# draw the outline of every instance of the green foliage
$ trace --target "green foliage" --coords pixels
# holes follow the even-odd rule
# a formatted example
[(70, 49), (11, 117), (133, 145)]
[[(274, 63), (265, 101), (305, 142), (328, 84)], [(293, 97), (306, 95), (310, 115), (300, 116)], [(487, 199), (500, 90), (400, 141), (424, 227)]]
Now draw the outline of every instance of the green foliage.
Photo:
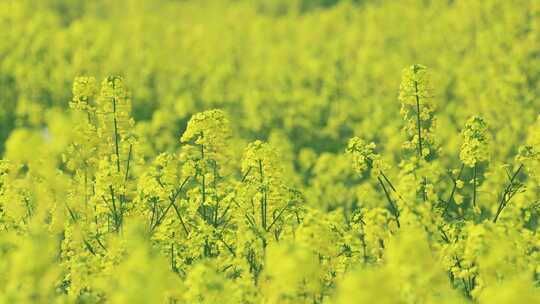
[(0, 303), (517, 303), (540, 302), (540, 116), (540, 4), (529, 0), (384, 1), (322, 0), (269, 1), (225, 0), (182, 1), (127, 1), (0, 0), (0, 28), (0, 55), (0, 262)]

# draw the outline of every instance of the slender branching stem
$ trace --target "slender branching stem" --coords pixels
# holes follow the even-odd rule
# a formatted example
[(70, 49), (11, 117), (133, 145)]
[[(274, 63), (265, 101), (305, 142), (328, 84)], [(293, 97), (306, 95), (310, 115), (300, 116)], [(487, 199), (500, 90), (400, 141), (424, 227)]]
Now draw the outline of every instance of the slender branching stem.
[(392, 214), (394, 215), (397, 226), (400, 228), (399, 214), (399, 210), (397, 206), (394, 203), (390, 196), (389, 192), (388, 192), (384, 183), (380, 177), (377, 177), (378, 181), (384, 192), (387, 200), (390, 206)]
[(416, 100), (417, 127), (418, 141), (418, 154), (421, 158), (422, 156), (422, 148), (423, 150), (422, 143), (421, 127), (420, 108), (420, 101), (418, 89), (418, 82), (414, 80), (414, 85), (415, 91), (414, 95)]
[(475, 162), (473, 169), (473, 206), (476, 207), (477, 193), (477, 163)]
[(460, 179), (464, 169), (465, 165), (463, 163), (458, 174), (457, 178), (455, 180), (452, 176), (453, 183), (453, 187), (449, 197), (447, 201), (446, 202), (445, 207), (443, 211), (443, 215), (445, 215), (449, 208), (450, 204), (452, 201), (454, 197), (455, 193), (457, 189), (457, 180), (459, 180)]
[(274, 225), (279, 219), (282, 215), (290, 206), (288, 203), (286, 206), (282, 208), (278, 214), (273, 220), (266, 230), (266, 231), (270, 231), (271, 229)]
[[(415, 93), (414, 94), (416, 102), (416, 113), (417, 123), (418, 145), (418, 154), (421, 160), (423, 157), (423, 153), (422, 132), (421, 120), (420, 109), (420, 99), (418, 89), (418, 83), (415, 79), (414, 84)], [(427, 182), (427, 178), (425, 177), (423, 179), (422, 192), (422, 196), (424, 203), (427, 199), (426, 189)]]
[(127, 182), (127, 181), (129, 177), (130, 164), (132, 156), (132, 150), (133, 146), (131, 143), (129, 147), (128, 157), (126, 165), (126, 169), (124, 181)]
[(267, 185), (264, 185), (264, 174), (262, 160), (259, 159), (258, 163), (259, 167), (260, 181), (262, 189), (262, 194), (260, 203), (261, 213), (261, 221), (263, 229), (266, 230), (267, 228)]
[(121, 224), (121, 221), (120, 214), (122, 206), (116, 207), (116, 200), (114, 190), (112, 186), (113, 185), (109, 185), (109, 188), (111, 196), (111, 200), (113, 208), (113, 218), (116, 232), (119, 232)]
[(501, 200), (498, 208), (494, 218), (493, 219), (493, 223), (496, 223), (501, 213), (506, 206), (513, 197), (519, 190), (522, 186), (523, 185), (517, 184), (516, 185), (515, 180), (522, 169), (524, 164), (520, 164), (518, 168), (510, 178), (509, 182), (504, 191), (501, 197)]
[(174, 207), (176, 213), (181, 223), (186, 234), (187, 236), (190, 232), (188, 231), (184, 221), (176, 205), (176, 200), (179, 195), (182, 191), (184, 187), (187, 183), (191, 177), (187, 176), (182, 183), (174, 193), (170, 196), (169, 197), (169, 204), (165, 209), (162, 214), (158, 217), (154, 224), (150, 226), (150, 232), (152, 232), (160, 225), (167, 214), (171, 207)]
[(116, 99), (113, 97), (112, 101), (113, 105), (113, 116), (114, 132), (115, 146), (116, 162), (117, 168), (117, 172), (120, 172), (120, 162), (119, 143), (119, 137), (117, 121), (116, 112)]

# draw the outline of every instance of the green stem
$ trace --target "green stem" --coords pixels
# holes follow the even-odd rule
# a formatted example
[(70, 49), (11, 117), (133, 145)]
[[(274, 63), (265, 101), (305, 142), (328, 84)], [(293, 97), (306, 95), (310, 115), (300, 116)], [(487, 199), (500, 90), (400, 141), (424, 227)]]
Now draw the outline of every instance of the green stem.
[[(208, 221), (206, 213), (206, 208), (204, 204), (206, 203), (206, 171), (205, 168), (207, 167), (203, 165), (203, 167), (201, 171), (202, 178), (201, 181), (202, 202), (201, 206), (202, 206), (202, 215), (204, 219), (204, 220)], [(204, 163), (205, 159), (204, 146), (203, 144), (200, 145), (201, 151), (201, 163), (205, 164)], [(202, 131), (201, 133), (201, 138), (204, 136)]]
[[(420, 158), (423, 158), (423, 154), (422, 149), (423, 151), (422, 142), (421, 125), (420, 108), (420, 101), (418, 89), (418, 83), (415, 79), (414, 84), (416, 104), (416, 113), (417, 123), (418, 145), (418, 154)], [(426, 188), (427, 183), (427, 179), (425, 176), (423, 179), (422, 194), (422, 195), (424, 203), (427, 199)]]
[(511, 176), (509, 184), (507, 186), (504, 191), (497, 211), (492, 223), (496, 223), (500, 215), (512, 197), (511, 192), (514, 191), (514, 195), (516, 190), (511, 189), (514, 185), (514, 181), (517, 176), (523, 167), (523, 164), (520, 164), (520, 165), (514, 174)]
[(183, 182), (178, 189), (173, 195), (169, 196), (170, 203), (163, 213), (161, 215), (157, 220), (155, 224), (151, 229), (152, 233), (162, 222), (167, 213), (171, 207), (173, 207), (177, 216), (178, 217), (183, 228), (187, 236), (188, 234), (189, 236), (189, 232), (182, 217), (178, 208), (175, 203), (178, 196), (190, 178), (188, 176)]
[[(457, 189), (457, 184), (456, 180), (454, 180), (452, 176), (451, 177), (453, 180), (453, 187), (450, 196), (447, 201), (445, 205), (445, 208), (443, 212), (443, 216), (445, 215), (448, 210), (450, 203), (453, 200), (455, 193)], [(458, 180), (459, 180), (461, 176), (464, 169), (464, 165), (463, 163), (458, 174), (457, 179)]]
[(119, 138), (117, 122), (116, 113), (116, 100), (113, 96), (112, 102), (113, 100), (113, 120), (114, 126), (115, 146), (116, 162), (117, 168), (117, 172), (120, 172), (120, 165), (119, 146)]
[(131, 144), (130, 143), (128, 157), (126, 166), (125, 179), (126, 183), (129, 177), (130, 164), (132, 156), (132, 151), (133, 145)]
[(477, 163), (475, 162), (473, 170), (473, 206), (476, 207), (477, 189)]
[(258, 161), (259, 166), (260, 180), (263, 192), (261, 198), (260, 204), (261, 212), (261, 221), (263, 229), (266, 230), (267, 224), (266, 218), (267, 212), (267, 190), (265, 186), (264, 185), (264, 174), (262, 160)]
[[(120, 217), (122, 206), (121, 204), (118, 208), (117, 210), (115, 195), (113, 187), (110, 185), (109, 187), (113, 209), (113, 218), (115, 226), (115, 231), (118, 232), (119, 232), (122, 221), (121, 217)], [(119, 213), (120, 211), (120, 215)]]
[(393, 216), (394, 215), (398, 228), (400, 228), (399, 214), (399, 210), (395, 204), (393, 202), (381, 178), (379, 177), (377, 177), (381, 187), (382, 187), (386, 197), (390, 205), (392, 212)]
[(420, 100), (418, 94), (418, 82), (414, 81), (415, 94), (416, 104), (417, 112), (416, 110), (417, 122), (418, 142), (418, 153), (421, 158), (422, 156), (422, 143), (421, 128), (420, 109)]

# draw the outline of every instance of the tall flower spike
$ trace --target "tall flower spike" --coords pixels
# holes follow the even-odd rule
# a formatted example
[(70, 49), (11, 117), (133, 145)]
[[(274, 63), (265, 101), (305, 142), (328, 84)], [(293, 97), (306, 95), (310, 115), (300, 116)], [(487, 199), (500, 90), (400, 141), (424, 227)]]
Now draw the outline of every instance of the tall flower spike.
[(98, 91), (96, 80), (94, 77), (81, 76), (74, 79), (72, 90), (72, 98), (69, 104), (70, 108), (75, 112), (79, 113), (83, 113), (87, 115), (87, 121), (81, 121), (75, 126), (76, 140), (69, 145), (64, 157), (67, 168), (74, 171), (84, 169), (88, 173), (88, 165), (96, 165), (97, 161), (97, 147), (100, 146), (100, 140), (96, 134), (96, 129), (94, 116), (96, 109), (95, 99)]
[(460, 152), (460, 159), (465, 165), (472, 168), (479, 162), (487, 161), (489, 158), (489, 151), (488, 147), (489, 143), (488, 130), (488, 126), (485, 120), (479, 116), (473, 116), (466, 122), (466, 126), (462, 132), (463, 142)]
[(460, 152), (460, 158), (464, 165), (473, 168), (473, 176), (471, 182), (473, 186), (473, 192), (472, 203), (475, 209), (475, 212), (481, 212), (476, 207), (478, 179), (478, 164), (489, 159), (489, 154), (488, 147), (489, 143), (488, 132), (488, 125), (482, 117), (477, 116), (473, 116), (466, 121), (466, 125), (462, 132), (463, 141)]
[(193, 143), (201, 147), (201, 149), (204, 153), (212, 158), (221, 153), (226, 153), (227, 143), (231, 136), (231, 132), (229, 122), (222, 110), (210, 110), (193, 115), (188, 123), (187, 127), (180, 140), (184, 143)]
[(108, 133), (111, 130), (123, 137), (127, 135), (135, 123), (131, 117), (131, 97), (130, 93), (127, 89), (122, 78), (117, 76), (110, 76), (102, 81), (100, 95), (97, 101), (97, 108), (100, 119), (100, 128)]
[(422, 65), (416, 64), (403, 70), (399, 93), (399, 99), (401, 102), (401, 108), (400, 112), (405, 121), (405, 129), (409, 137), (408, 141), (404, 145), (406, 149), (411, 150), (417, 149), (418, 155), (424, 158), (431, 154), (435, 148), (433, 129), (435, 125), (435, 120), (433, 116), (434, 108), (434, 103), (432, 102), (433, 92), (430, 76), (426, 67)]

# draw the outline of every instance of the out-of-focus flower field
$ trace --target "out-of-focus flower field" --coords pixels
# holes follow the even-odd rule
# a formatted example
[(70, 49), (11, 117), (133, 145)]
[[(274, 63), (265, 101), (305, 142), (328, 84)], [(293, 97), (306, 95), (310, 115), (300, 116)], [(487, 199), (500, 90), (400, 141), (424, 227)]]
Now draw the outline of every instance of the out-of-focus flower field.
[(198, 0), (93, 0), (0, 0), (0, 279), (0, 303), (330, 303), (540, 303), (540, 2), (535, 0)]

